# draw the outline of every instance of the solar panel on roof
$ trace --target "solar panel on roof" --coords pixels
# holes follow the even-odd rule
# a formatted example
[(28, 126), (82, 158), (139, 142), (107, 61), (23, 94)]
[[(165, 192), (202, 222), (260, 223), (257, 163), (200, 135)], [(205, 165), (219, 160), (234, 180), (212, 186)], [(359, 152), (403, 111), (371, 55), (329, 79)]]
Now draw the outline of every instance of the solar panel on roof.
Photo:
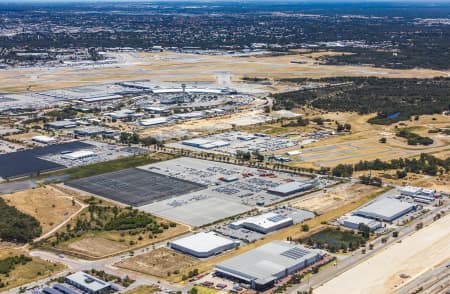
[(79, 293), (64, 286), (60, 284), (56, 284), (52, 287), (55, 289), (65, 294), (79, 294)]
[(283, 256), (293, 259), (299, 259), (303, 257), (309, 253), (309, 252), (300, 248), (294, 247), (280, 254)]
[(51, 294), (60, 294), (62, 293), (54, 289), (47, 287), (42, 290), (44, 292), (42, 293)]
[(277, 216), (273, 216), (269, 218), (268, 219), (268, 220), (273, 222), (277, 222), (281, 220), (286, 219), (286, 217), (282, 215), (275, 215)]

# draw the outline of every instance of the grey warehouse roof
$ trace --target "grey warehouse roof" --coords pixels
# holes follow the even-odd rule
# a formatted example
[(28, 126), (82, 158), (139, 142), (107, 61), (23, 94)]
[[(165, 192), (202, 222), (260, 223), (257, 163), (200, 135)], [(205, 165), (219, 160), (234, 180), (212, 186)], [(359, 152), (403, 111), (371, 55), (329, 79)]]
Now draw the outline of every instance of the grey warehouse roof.
[(412, 209), (414, 205), (410, 203), (391, 198), (383, 198), (372, 203), (357, 210), (355, 214), (360, 215), (370, 215), (371, 217), (375, 217), (385, 219), (391, 219), (398, 215), (405, 213)]
[(67, 279), (77, 284), (82, 286), (87, 289), (89, 289), (95, 292), (105, 289), (110, 287), (110, 284), (106, 282), (96, 278), (90, 275), (83, 272), (77, 272), (73, 274), (66, 277), (66, 279)]
[(302, 263), (306, 260), (314, 257), (321, 253), (321, 251), (312, 249), (307, 249), (303, 246), (297, 245), (282, 241), (274, 241), (264, 245), (223, 262), (216, 265), (216, 269), (235, 275), (237, 275), (242, 279), (249, 281), (270, 281), (274, 279), (274, 276), (287, 269)]

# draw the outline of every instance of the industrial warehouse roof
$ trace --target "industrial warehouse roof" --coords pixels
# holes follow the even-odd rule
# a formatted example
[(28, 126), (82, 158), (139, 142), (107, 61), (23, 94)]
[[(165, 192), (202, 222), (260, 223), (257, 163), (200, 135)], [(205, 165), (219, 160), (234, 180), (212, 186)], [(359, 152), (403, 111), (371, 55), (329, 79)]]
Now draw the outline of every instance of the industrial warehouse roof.
[(106, 282), (96, 278), (90, 275), (83, 272), (77, 272), (73, 274), (66, 277), (66, 279), (67, 279), (81, 286), (94, 292), (100, 291), (104, 289), (110, 288), (110, 284)]
[(310, 184), (302, 182), (294, 181), (295, 182), (291, 182), (274, 187), (276, 188), (272, 188), (268, 191), (275, 193), (284, 194), (291, 194), (306, 188), (310, 186)]
[(381, 226), (381, 223), (372, 219), (367, 218), (359, 216), (353, 215), (349, 215), (351, 216), (345, 216), (341, 218), (341, 221), (345, 221), (356, 225), (363, 224), (367, 226), (372, 229), (377, 227)]
[(140, 125), (145, 126), (149, 126), (161, 124), (169, 122), (167, 117), (156, 117), (158, 118), (154, 118), (144, 119), (140, 120)]
[(37, 135), (39, 136), (35, 136), (31, 139), (34, 141), (35, 141), (43, 143), (51, 143), (56, 142), (56, 139), (52, 137), (41, 135)]
[(69, 153), (62, 155), (62, 157), (67, 159), (74, 160), (80, 159), (93, 156), (97, 156), (96, 155), (93, 151), (85, 150), (80, 150), (78, 151), (77, 151)]
[(261, 281), (264, 283), (269, 282), (274, 279), (274, 276), (287, 269), (303, 263), (306, 260), (314, 257), (318, 254), (322, 254), (320, 250), (308, 249), (300, 245), (297, 245), (282, 241), (274, 241), (264, 245), (215, 265), (217, 270), (224, 271), (247, 281)]
[(227, 238), (221, 236), (213, 232), (201, 232), (196, 234), (183, 238), (173, 241), (171, 243), (191, 250), (197, 252), (208, 252), (212, 251), (217, 248), (232, 245), (236, 242)]
[(252, 217), (249, 217), (232, 223), (232, 225), (237, 226), (247, 224), (251, 224), (255, 225), (264, 229), (269, 229), (273, 227), (275, 227), (283, 223), (292, 222), (292, 218), (287, 217), (276, 213), (271, 212), (263, 214)]
[(384, 198), (373, 202), (368, 205), (361, 208), (356, 211), (356, 214), (371, 215), (369, 216), (385, 219), (391, 219), (398, 215), (405, 213), (412, 209), (414, 205), (410, 203), (391, 198)]

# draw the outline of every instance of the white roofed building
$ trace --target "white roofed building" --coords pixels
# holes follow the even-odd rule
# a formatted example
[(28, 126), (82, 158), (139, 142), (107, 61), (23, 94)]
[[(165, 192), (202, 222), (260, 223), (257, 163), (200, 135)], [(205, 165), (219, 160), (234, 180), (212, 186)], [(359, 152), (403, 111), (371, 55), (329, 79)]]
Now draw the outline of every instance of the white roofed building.
[(239, 220), (230, 224), (229, 227), (233, 229), (245, 228), (251, 230), (261, 233), (266, 234), (280, 229), (286, 227), (293, 225), (293, 219), (273, 212), (267, 213)]
[(391, 198), (383, 198), (383, 199), (375, 201), (357, 210), (354, 214), (360, 216), (388, 222), (391, 222), (400, 217), (415, 209), (415, 205), (407, 202)]
[(295, 182), (291, 182), (284, 184), (282, 184), (268, 190), (269, 192), (282, 196), (288, 196), (297, 193), (299, 193), (310, 189), (314, 186), (312, 184), (308, 183), (293, 181)]
[(112, 287), (110, 283), (103, 281), (90, 275), (80, 271), (70, 275), (65, 278), (65, 282), (81, 290), (85, 293), (93, 294), (97, 294), (104, 293), (112, 289)]
[(32, 139), (32, 141), (44, 144), (52, 144), (56, 142), (56, 139), (52, 137), (40, 135), (38, 136), (34, 136)]
[(203, 258), (218, 254), (224, 251), (237, 247), (239, 243), (219, 235), (213, 232), (202, 232), (186, 237), (170, 242), (170, 246), (171, 248), (188, 254), (196, 257)]
[(322, 251), (314, 249), (308, 249), (302, 246), (282, 241), (273, 241), (220, 263), (215, 266), (215, 272), (217, 276), (233, 279), (250, 285), (250, 287), (256, 290), (265, 290), (273, 286), (275, 282), (308, 266), (322, 259), (324, 255)]
[(74, 160), (79, 160), (88, 158), (96, 156), (96, 153), (92, 152), (94, 151), (84, 150), (78, 150), (80, 151), (76, 151), (64, 154), (61, 157), (65, 159)]

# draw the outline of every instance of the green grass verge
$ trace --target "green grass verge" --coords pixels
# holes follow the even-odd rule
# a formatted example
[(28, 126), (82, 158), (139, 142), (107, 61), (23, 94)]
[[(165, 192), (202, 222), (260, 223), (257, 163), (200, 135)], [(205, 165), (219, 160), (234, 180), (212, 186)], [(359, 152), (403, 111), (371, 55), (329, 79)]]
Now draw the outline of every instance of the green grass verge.
[(174, 158), (175, 156), (165, 154), (154, 153), (150, 154), (136, 155), (128, 157), (125, 157), (109, 161), (96, 163), (94, 164), (84, 166), (74, 167), (53, 172), (38, 176), (39, 179), (45, 179), (53, 177), (59, 177), (66, 176), (63, 181), (71, 180), (88, 177), (105, 173), (112, 172), (124, 169), (153, 163)]

